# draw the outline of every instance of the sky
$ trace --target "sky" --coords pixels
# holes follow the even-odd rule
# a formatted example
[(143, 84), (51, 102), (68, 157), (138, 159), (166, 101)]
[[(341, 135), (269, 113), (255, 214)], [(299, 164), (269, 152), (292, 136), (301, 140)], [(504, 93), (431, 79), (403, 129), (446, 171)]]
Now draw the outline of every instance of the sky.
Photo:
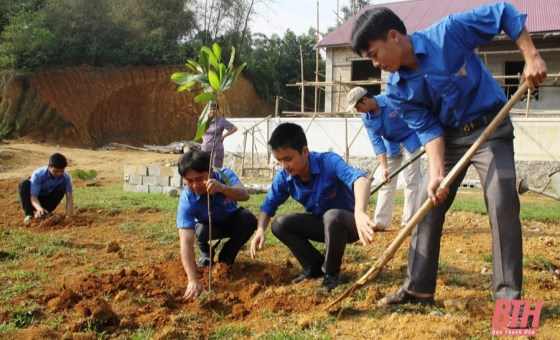
[[(251, 26), (252, 33), (264, 33), (269, 37), (275, 33), (282, 37), (288, 28), (298, 35), (308, 32), (309, 28), (317, 26), (317, 0), (271, 0), (264, 2), (267, 4), (259, 3), (257, 9), (257, 14)], [(351, 0), (319, 0), (319, 31), (325, 33), (328, 27), (332, 27), (336, 26), (336, 21), (337, 1), (339, 8), (351, 5)], [(369, 4), (379, 4), (400, 1), (398, 0), (371, 0)], [(341, 10), (339, 14), (342, 16)]]

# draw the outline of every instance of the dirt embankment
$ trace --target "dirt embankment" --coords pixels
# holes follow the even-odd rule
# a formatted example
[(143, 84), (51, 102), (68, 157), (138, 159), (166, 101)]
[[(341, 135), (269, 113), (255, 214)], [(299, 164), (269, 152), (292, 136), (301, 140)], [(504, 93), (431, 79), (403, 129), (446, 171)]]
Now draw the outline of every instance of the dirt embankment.
[[(192, 94), (186, 92), (176, 93), (176, 85), (169, 80), (171, 73), (184, 70), (179, 67), (95, 68), (83, 66), (63, 69), (40, 69), (26, 75), (5, 72), (0, 75), (0, 138), (29, 137), (42, 142), (84, 147), (95, 147), (114, 142), (136, 145), (149, 144), (163, 145), (178, 140), (190, 140), (194, 136), (198, 116), (204, 106), (194, 103)], [(235, 86), (225, 93), (223, 109), (228, 116), (241, 117), (265, 116), (273, 111), (256, 94), (251, 83), (241, 76)]]

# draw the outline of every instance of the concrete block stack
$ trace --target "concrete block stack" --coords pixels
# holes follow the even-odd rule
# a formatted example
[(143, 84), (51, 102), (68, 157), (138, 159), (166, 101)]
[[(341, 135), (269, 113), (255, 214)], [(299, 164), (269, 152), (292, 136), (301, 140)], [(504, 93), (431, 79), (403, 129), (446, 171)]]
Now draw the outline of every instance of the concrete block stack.
[(183, 188), (181, 179), (176, 166), (144, 165), (124, 165), (124, 183), (123, 190), (127, 192), (134, 192), (167, 194), (174, 190), (180, 192)]

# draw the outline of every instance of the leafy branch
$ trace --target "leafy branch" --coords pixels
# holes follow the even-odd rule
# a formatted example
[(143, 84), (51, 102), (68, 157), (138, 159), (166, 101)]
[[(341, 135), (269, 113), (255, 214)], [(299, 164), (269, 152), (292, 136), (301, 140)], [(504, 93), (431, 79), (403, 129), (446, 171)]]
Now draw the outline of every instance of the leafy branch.
[[(198, 57), (198, 61), (188, 59), (185, 65), (190, 72), (177, 72), (171, 75), (171, 80), (179, 86), (177, 92), (188, 91), (195, 91), (199, 93), (193, 98), (195, 103), (207, 102), (205, 107), (198, 119), (197, 130), (194, 140), (200, 140), (212, 122), (209, 116), (210, 109), (212, 101), (218, 103), (218, 99), (223, 93), (234, 85), (239, 75), (247, 64), (245, 63), (234, 69), (235, 48), (233, 47), (228, 65), (222, 64), (222, 50), (218, 43), (214, 43), (211, 49), (205, 46), (201, 47)], [(216, 136), (217, 130), (217, 126), (214, 130), (214, 136), (210, 156), (210, 163), (208, 171), (208, 177), (211, 178), (214, 155), (217, 140)], [(207, 203), (209, 230), (209, 240), (211, 243), (212, 237), (212, 221), (210, 195), (207, 193)], [(210, 245), (210, 257), (208, 289), (211, 292), (211, 272), (213, 256), (213, 247)], [(216, 169), (219, 174), (229, 186), (229, 178), (220, 170)], [(217, 116), (212, 120), (217, 123)]]

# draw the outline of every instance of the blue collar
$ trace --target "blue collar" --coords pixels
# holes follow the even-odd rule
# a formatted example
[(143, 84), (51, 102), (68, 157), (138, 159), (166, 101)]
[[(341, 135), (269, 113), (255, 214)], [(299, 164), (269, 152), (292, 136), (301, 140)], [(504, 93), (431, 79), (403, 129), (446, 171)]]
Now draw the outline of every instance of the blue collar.
[[(308, 158), (310, 166), (310, 175), (315, 175), (320, 173), (320, 171), (317, 158), (315, 154), (309, 151)], [(288, 172), (287, 175), (286, 179), (289, 181), (293, 180), (293, 178)], [(299, 177), (299, 176), (300, 175), (296, 176)]]

